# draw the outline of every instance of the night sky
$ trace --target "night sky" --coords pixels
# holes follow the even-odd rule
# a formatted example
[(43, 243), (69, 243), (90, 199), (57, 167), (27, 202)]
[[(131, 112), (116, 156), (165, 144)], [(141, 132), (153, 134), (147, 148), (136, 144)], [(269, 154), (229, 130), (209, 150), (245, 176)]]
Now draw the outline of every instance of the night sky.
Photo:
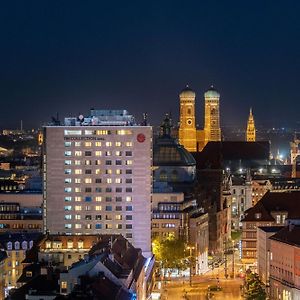
[(224, 1), (87, 1), (44, 1), (8, 1), (0, 2), (0, 82), (1, 116), (0, 128), (17, 127), (22, 118), (25, 128), (40, 126), (58, 112), (61, 117), (68, 115), (87, 114), (91, 107), (102, 109), (126, 109), (140, 119), (142, 112), (148, 112), (151, 124), (159, 124), (165, 112), (172, 112), (174, 120), (178, 119), (179, 106), (178, 93), (187, 84), (196, 91), (197, 122), (202, 124), (203, 104), (203, 93), (212, 83), (221, 94), (221, 108), (222, 124), (244, 126), (251, 105), (258, 125), (295, 126), (299, 118), (300, 100), (299, 89), (300, 57), (300, 1)]

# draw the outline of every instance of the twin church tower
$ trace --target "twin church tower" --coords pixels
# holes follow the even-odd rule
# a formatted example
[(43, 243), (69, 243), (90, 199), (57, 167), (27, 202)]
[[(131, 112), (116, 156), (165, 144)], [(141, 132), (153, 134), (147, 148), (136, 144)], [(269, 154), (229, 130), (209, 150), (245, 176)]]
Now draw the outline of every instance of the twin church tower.
[[(196, 95), (194, 91), (187, 86), (181, 92), (179, 96), (180, 98), (180, 115), (179, 138), (179, 143), (185, 147), (185, 149), (191, 152), (201, 151), (209, 141), (221, 141), (220, 114), (219, 103), (220, 95), (216, 89), (212, 86), (204, 93), (205, 104), (204, 117), (204, 129), (200, 130), (196, 128), (195, 109), (195, 99)], [(251, 108), (248, 122), (246, 136), (246, 141), (255, 141), (255, 129), (254, 120)]]
[(204, 96), (205, 100), (205, 105), (204, 128), (203, 130), (196, 129), (195, 110), (195, 92), (187, 86), (186, 88), (182, 90), (179, 96), (180, 98), (180, 116), (179, 139), (179, 143), (185, 147), (188, 151), (192, 152), (201, 151), (204, 147), (209, 141), (221, 141), (220, 115), (219, 108), (219, 104), (220, 94), (215, 90), (213, 86), (205, 92)]

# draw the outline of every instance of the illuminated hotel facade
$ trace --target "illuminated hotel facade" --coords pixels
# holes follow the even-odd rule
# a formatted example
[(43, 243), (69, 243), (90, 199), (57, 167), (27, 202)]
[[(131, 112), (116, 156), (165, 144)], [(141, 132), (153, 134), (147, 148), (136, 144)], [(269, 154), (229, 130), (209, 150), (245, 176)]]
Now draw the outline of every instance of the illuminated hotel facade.
[(148, 126), (136, 126), (126, 111), (103, 111), (91, 110), (92, 117), (66, 118), (63, 126), (45, 126), (44, 131), (44, 231), (53, 234), (121, 234), (131, 242), (136, 248), (141, 248), (145, 256), (151, 253), (151, 201), (152, 179), (151, 175), (152, 159), (152, 128)]

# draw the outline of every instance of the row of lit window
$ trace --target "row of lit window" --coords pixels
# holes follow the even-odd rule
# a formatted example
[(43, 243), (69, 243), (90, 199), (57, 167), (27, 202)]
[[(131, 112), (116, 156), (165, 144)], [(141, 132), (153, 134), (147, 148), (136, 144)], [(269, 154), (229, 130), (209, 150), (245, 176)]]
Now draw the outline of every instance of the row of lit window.
[[(89, 160), (86, 160), (82, 161), (82, 164), (87, 165), (92, 165), (93, 163), (96, 165), (101, 165), (102, 163), (102, 161), (100, 160), (94, 160), (96, 161)], [(124, 165), (132, 165), (133, 163), (133, 161), (131, 160), (125, 160), (124, 163), (125, 161)], [(122, 160), (116, 160), (114, 161), (115, 165), (123, 165)], [(111, 160), (105, 160), (105, 165), (112, 165), (113, 163), (113, 161)], [(67, 160), (65, 161), (65, 165), (71, 165), (73, 161)], [(71, 173), (71, 169), (66, 169), (65, 172), (65, 174), (69, 174)], [(78, 172), (74, 174), (82, 174), (82, 170), (80, 169), (78, 170), (74, 170)], [(75, 165), (81, 165), (81, 162), (77, 161), (75, 161)]]
[[(71, 156), (73, 155), (79, 157), (84, 155), (85, 156), (92, 156), (93, 154), (93, 152), (91, 151), (84, 151), (78, 150), (73, 152), (69, 150), (68, 151), (64, 151), (64, 155), (67, 156)], [(114, 153), (111, 151), (104, 151), (106, 152), (100, 151), (94, 151), (94, 155), (97, 156), (102, 156), (104, 153), (104, 156), (111, 156), (113, 155), (118, 156), (122, 156), (122, 153), (124, 156), (124, 152), (120, 151), (115, 151)], [(125, 156), (132, 156), (132, 151), (125, 151)]]
[[(87, 224), (80, 224), (76, 223), (75, 225), (74, 223), (74, 228), (77, 229), (83, 229), (81, 228), (88, 229), (93, 229), (93, 225), (95, 226), (95, 229), (104, 229), (102, 228), (109, 229), (113, 229), (114, 226), (116, 230), (117, 229), (123, 229), (123, 225), (121, 224), (115, 224), (113, 227), (113, 224), (104, 224), (98, 223), (94, 224), (89, 223)], [(125, 229), (128, 230), (132, 229), (132, 224), (126, 224)], [(73, 224), (65, 224), (65, 229), (71, 229)]]
[[(82, 215), (78, 214), (77, 213), (74, 217), (75, 220), (82, 220), (80, 219), (88, 220), (92, 220), (93, 218), (96, 220), (102, 220), (102, 215), (94, 215), (96, 216), (90, 215), (86, 215), (83, 217)], [(106, 215), (105, 216), (105, 220), (110, 221), (112, 221), (113, 220), (113, 216), (110, 214)], [(118, 214), (117, 213), (114, 217), (115, 217), (115, 220), (122, 220), (123, 216), (124, 215)], [(71, 220), (73, 216), (74, 215), (69, 214), (67, 215), (65, 215), (64, 218), (66, 220)], [(125, 219), (127, 220), (125, 221), (131, 221), (132, 219), (132, 215), (126, 215)]]
[(105, 142), (97, 141), (93, 143), (94, 142), (89, 141), (83, 142), (77, 141), (73, 142), (69, 141), (66, 141), (64, 145), (66, 146), (64, 147), (73, 147), (71, 146), (79, 147), (83, 147), (81, 146), (88, 147), (94, 147), (92, 146), (101, 147), (103, 146), (110, 147), (114, 146), (119, 147), (132, 147), (133, 145), (134, 144), (130, 141), (124, 142), (119, 142), (119, 141), (112, 143), (114, 142), (109, 141)]
[[(114, 198), (110, 196), (102, 197), (103, 196), (98, 196), (94, 197), (90, 196), (83, 197), (79, 196), (74, 197), (70, 196), (67, 196), (63, 198), (65, 202), (70, 202), (74, 199), (75, 202), (80, 202), (83, 200), (86, 202), (92, 202), (93, 200), (97, 202), (102, 202), (102, 200), (105, 200), (107, 202), (112, 202), (113, 200), (113, 199), (117, 202), (122, 202), (123, 199), (121, 195)], [(127, 202), (132, 202), (132, 196), (126, 196), (124, 199)]]
[(152, 216), (153, 219), (174, 219), (178, 218), (177, 214), (170, 214), (158, 213), (154, 213)]
[[(84, 189), (80, 187), (75, 187), (73, 190), (72, 187), (67, 187), (63, 190), (67, 193), (71, 193), (74, 191), (75, 193), (79, 193), (83, 192), (88, 193), (92, 193), (93, 191), (94, 190), (90, 187), (85, 187)], [(96, 187), (93, 192), (100, 193), (104, 192), (109, 193), (113, 191), (112, 188), (109, 187), (105, 188), (105, 190), (99, 187)], [(125, 193), (130, 193), (132, 192), (132, 188), (130, 187), (126, 187), (125, 190), (120, 187), (116, 187), (118, 188), (115, 188), (115, 192), (118, 193), (127, 192)]]
[(122, 129), (120, 130), (113, 131), (109, 130), (64, 130), (64, 135), (66, 136), (70, 136), (87, 135), (110, 135), (114, 133), (117, 135), (130, 135), (132, 134), (132, 130), (126, 129)]
[[(100, 211), (102, 210), (102, 206), (98, 205), (94, 206), (90, 206), (88, 205), (83, 207), (80, 205), (75, 205), (74, 208), (75, 212), (76, 211), (82, 211), (83, 209), (86, 211), (91, 211), (92, 209), (96, 211)], [(64, 210), (67, 211), (72, 211), (73, 209), (73, 207), (70, 205), (66, 205), (68, 206), (64, 206)], [(105, 211), (113, 211), (113, 207), (112, 205), (109, 205), (105, 206)], [(116, 205), (114, 210), (117, 211), (122, 211), (123, 207), (122, 206)], [(131, 206), (126, 206), (125, 209), (127, 211), (132, 211), (133, 209), (133, 207)]]
[[(27, 241), (23, 241), (20, 245), (20, 243), (21, 242), (18, 241), (14, 242), (14, 248), (15, 250), (19, 250), (21, 246), (23, 250), (25, 250), (32, 248), (33, 244), (33, 241), (31, 241), (28, 243)], [(8, 242), (7, 245), (7, 250), (12, 250), (13, 244), (12, 242)], [(28, 247), (29, 245), (29, 248)]]
[[(92, 170), (97, 175), (103, 174), (110, 175), (114, 173), (117, 175), (119, 175), (123, 173), (123, 170), (121, 169), (114, 169), (116, 170), (108, 169), (95, 169), (93, 170), (89, 169), (85, 169), (84, 172), (84, 174), (92, 174)], [(83, 174), (83, 170), (81, 169), (75, 169), (74, 172), (77, 175), (81, 175)], [(72, 174), (72, 170), (70, 169), (65, 169), (65, 175), (68, 175)], [(132, 169), (126, 169), (125, 172), (126, 175), (132, 174)], [(77, 183), (82, 183), (80, 182), (79, 182)]]
[[(106, 178), (102, 180), (101, 178), (96, 178), (94, 181), (96, 183), (102, 183), (103, 180), (105, 184), (106, 183), (110, 184), (114, 182), (115, 183), (119, 184), (123, 182), (122, 178), (115, 178), (114, 180), (111, 178)], [(87, 184), (89, 184), (93, 183), (93, 180), (92, 178), (84, 178), (82, 181), (81, 178), (75, 178), (74, 181), (75, 183), (79, 184), (83, 182)], [(72, 178), (65, 178), (65, 183), (72, 183)], [(130, 178), (126, 178), (125, 181), (125, 183), (132, 183), (132, 179)]]
[[(175, 228), (176, 225), (173, 223), (163, 223), (165, 224), (161, 224), (161, 227), (164, 228)], [(160, 227), (160, 224), (158, 223), (153, 223), (152, 226), (152, 228), (158, 228)]]

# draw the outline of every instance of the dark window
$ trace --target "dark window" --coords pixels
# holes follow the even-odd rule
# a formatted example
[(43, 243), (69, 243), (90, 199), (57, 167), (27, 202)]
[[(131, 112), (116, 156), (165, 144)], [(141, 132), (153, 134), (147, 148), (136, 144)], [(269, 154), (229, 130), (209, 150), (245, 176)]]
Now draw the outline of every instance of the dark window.
[(101, 183), (101, 178), (96, 178), (95, 181), (95, 183)]
[(116, 160), (115, 164), (116, 162), (116, 165), (122, 165), (122, 161), (120, 160)]
[(132, 170), (131, 169), (127, 169), (126, 172), (126, 174), (132, 174)]
[(102, 216), (100, 215), (96, 215), (95, 218), (97, 220), (101, 220), (102, 218)]
[[(85, 188), (85, 192), (89, 193), (92, 192), (92, 188), (88, 187), (89, 188)], [(91, 197), (90, 196), (90, 198), (91, 198)], [(86, 201), (87, 201), (87, 200), (86, 199)]]
[(116, 188), (116, 192), (118, 193), (122, 192), (122, 188), (118, 188), (120, 187)]
[(116, 206), (116, 211), (122, 211), (122, 206)]
[(132, 220), (132, 215), (126, 215), (126, 220)]
[(112, 165), (112, 161), (110, 160), (106, 160), (105, 163), (107, 165)]
[(125, 154), (125, 156), (132, 156), (132, 151), (126, 151)]
[(132, 192), (132, 188), (126, 188), (126, 192)]
[(86, 169), (85, 172), (85, 174), (92, 174), (92, 170), (90, 169)]
[(92, 197), (87, 196), (86, 198), (85, 196), (85, 202), (91, 202), (92, 201)]
[(126, 229), (132, 229), (132, 224), (126, 224)]
[(132, 211), (132, 206), (126, 206), (126, 211)]
[(116, 202), (121, 202), (122, 201), (122, 197), (116, 197)]
[(132, 183), (132, 179), (131, 178), (127, 178), (126, 181), (126, 183)]
[(92, 154), (92, 152), (90, 151), (85, 151), (85, 156), (91, 156)]

